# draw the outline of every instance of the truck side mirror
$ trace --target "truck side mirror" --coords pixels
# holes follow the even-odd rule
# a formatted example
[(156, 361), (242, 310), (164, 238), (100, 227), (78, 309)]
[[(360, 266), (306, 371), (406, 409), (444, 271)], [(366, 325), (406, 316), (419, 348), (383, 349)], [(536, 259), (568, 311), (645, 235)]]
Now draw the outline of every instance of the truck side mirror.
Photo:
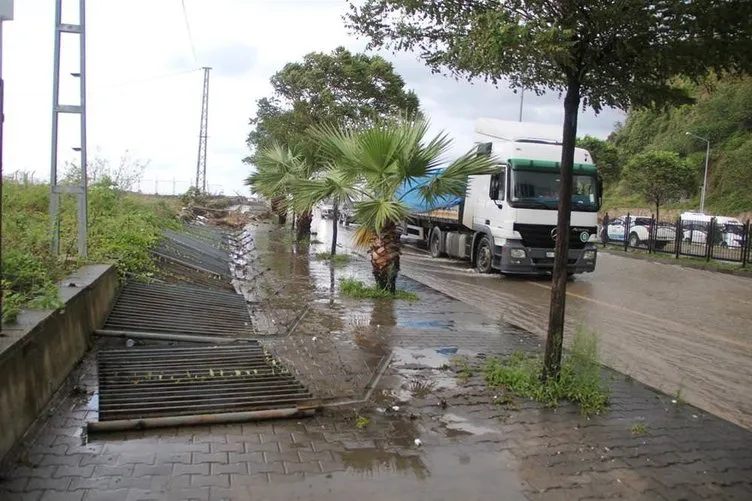
[(598, 202), (598, 207), (599, 209), (602, 205), (603, 201), (603, 181), (602, 179), (599, 175), (597, 178)]
[(482, 143), (478, 144), (477, 149), (477, 156), (490, 156), (490, 155), (492, 151), (492, 145), (491, 141), (486, 143)]

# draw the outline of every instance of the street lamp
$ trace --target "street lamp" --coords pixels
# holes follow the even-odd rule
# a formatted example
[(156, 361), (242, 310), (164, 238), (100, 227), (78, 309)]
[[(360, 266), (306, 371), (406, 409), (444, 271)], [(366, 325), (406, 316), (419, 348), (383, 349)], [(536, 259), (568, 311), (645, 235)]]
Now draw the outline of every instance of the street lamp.
[(704, 214), (704, 207), (706, 192), (707, 182), (708, 168), (710, 153), (710, 141), (704, 138), (690, 132), (684, 133), (689, 136), (692, 136), (703, 141), (707, 143), (705, 162), (704, 177), (701, 195), (701, 199), (700, 212)]

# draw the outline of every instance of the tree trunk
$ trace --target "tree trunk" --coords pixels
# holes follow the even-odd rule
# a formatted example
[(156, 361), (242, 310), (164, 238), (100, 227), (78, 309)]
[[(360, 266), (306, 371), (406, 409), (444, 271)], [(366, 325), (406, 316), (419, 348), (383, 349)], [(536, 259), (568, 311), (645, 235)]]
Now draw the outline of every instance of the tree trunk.
[(311, 231), (312, 213), (309, 211), (305, 211), (307, 212), (302, 213), (297, 216), (296, 223), (297, 232), (296, 234), (297, 240), (301, 240), (310, 237)]
[(338, 217), (339, 213), (338, 208), (338, 204), (333, 202), (332, 219), (332, 231), (331, 252), (331, 256), (334, 256), (336, 253), (336, 249), (338, 233)]
[(561, 367), (567, 279), (567, 270), (573, 185), (573, 168), (579, 106), (580, 102), (580, 83), (576, 79), (570, 78), (565, 99), (562, 150), (557, 229), (555, 244), (555, 253), (550, 304), (549, 320), (544, 361), (543, 379), (558, 379)]
[(276, 215), (278, 219), (278, 224), (283, 225), (286, 223), (286, 210), (283, 205), (283, 197), (273, 197), (271, 200), (271, 209), (272, 213)]
[(387, 223), (382, 229), (381, 234), (375, 237), (371, 245), (371, 255), (372, 271), (377, 287), (390, 293), (394, 294), (396, 291), (396, 278), (400, 269), (400, 250), (399, 237), (395, 223)]

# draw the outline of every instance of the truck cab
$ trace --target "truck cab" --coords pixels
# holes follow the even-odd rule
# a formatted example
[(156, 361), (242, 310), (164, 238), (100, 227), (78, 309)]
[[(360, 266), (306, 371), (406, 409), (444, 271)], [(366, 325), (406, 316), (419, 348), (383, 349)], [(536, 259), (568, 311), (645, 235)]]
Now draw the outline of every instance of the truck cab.
[[(493, 175), (473, 176), (469, 179), (462, 221), (477, 234), (474, 256), (474, 262), (480, 271), (488, 271), (487, 250), (478, 251), (478, 245), (488, 246), (492, 253), (491, 268), (509, 274), (538, 274), (553, 269), (558, 203), (558, 187), (560, 179), (561, 146), (534, 142), (515, 141), (482, 143), (480, 147), (482, 153), (490, 149), (491, 156), (498, 162), (499, 172)], [(600, 204), (599, 183), (596, 170), (587, 151), (579, 148), (575, 151), (574, 182), (569, 242), (568, 270), (571, 274), (594, 271), (597, 248), (591, 241), (597, 233), (597, 214)]]

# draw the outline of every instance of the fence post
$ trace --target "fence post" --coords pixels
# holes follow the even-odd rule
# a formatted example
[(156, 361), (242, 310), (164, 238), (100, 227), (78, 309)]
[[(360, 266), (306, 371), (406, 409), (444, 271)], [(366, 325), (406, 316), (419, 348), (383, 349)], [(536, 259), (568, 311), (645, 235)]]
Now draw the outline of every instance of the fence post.
[(648, 239), (649, 237), (648, 246), (648, 253), (650, 254), (655, 252), (655, 244), (657, 237), (657, 221), (655, 217), (655, 214), (651, 213), (651, 224), (649, 228), (649, 232)]
[(710, 221), (709, 226), (706, 233), (706, 262), (709, 262), (712, 257), (713, 251), (715, 232), (715, 217), (712, 217)]
[(751, 230), (750, 222), (748, 219), (744, 227), (742, 239), (742, 250), (741, 248), (742, 256), (741, 268), (747, 267), (746, 266), (751, 247), (750, 242), (750, 228)]
[(675, 259), (679, 259), (681, 252), (681, 248), (683, 241), (683, 230), (682, 226), (681, 217), (679, 216), (677, 220), (675, 228), (676, 228), (675, 245)]
[(624, 241), (623, 239), (624, 251), (626, 252), (628, 251), (629, 241), (629, 237), (631, 222), (631, 215), (629, 212), (625, 221), (624, 232)]

